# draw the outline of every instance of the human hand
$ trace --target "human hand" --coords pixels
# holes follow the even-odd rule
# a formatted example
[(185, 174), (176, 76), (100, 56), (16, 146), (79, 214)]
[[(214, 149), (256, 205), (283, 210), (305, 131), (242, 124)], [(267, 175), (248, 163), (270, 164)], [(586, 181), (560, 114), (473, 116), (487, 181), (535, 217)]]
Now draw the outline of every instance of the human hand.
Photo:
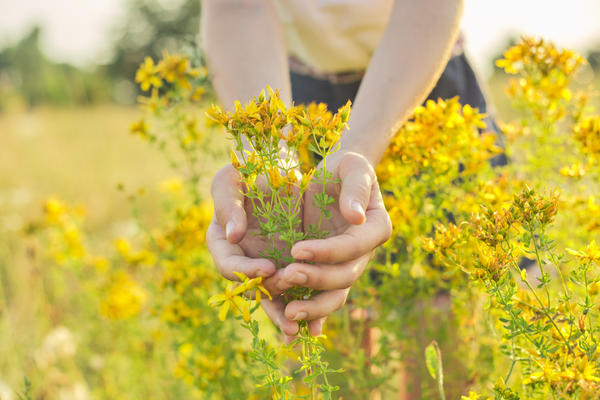
[(266, 239), (253, 233), (259, 231), (259, 222), (253, 215), (251, 203), (245, 201), (239, 172), (230, 163), (216, 173), (212, 182), (211, 189), (214, 205), (214, 216), (207, 231), (206, 240), (207, 246), (219, 271), (226, 278), (232, 280), (240, 280), (233, 272), (240, 272), (251, 278), (258, 277), (268, 277), (275, 273), (276, 268), (273, 262), (260, 256), (261, 252), (267, 249)]
[[(260, 232), (259, 222), (253, 214), (251, 202), (246, 201), (244, 194), (239, 172), (230, 164), (220, 169), (215, 175), (211, 187), (211, 191), (214, 203), (214, 216), (208, 229), (206, 237), (207, 246), (220, 273), (229, 280), (240, 280), (233, 272), (240, 272), (251, 278), (272, 276), (276, 270), (275, 264), (271, 261), (261, 257), (261, 253), (272, 246), (263, 236), (254, 234)], [(283, 312), (285, 305), (281, 296), (274, 296), (272, 300), (266, 299), (261, 300), (263, 308), (275, 324), (281, 328), (283, 332), (298, 332), (297, 322), (286, 319)]]
[[(265, 281), (265, 286), (277, 300), (267, 303), (263, 307), (272, 320), (280, 327), (289, 342), (298, 331), (297, 320), (308, 320), (311, 334), (318, 335), (327, 316), (344, 305), (351, 286), (364, 270), (376, 248), (390, 238), (392, 228), (391, 221), (386, 211), (373, 168), (367, 160), (359, 154), (347, 152), (335, 154), (327, 158), (327, 168), (339, 182), (327, 184), (326, 193), (336, 199), (335, 205), (329, 208), (332, 214), (331, 218), (323, 220), (322, 228), (329, 233), (327, 238), (300, 241), (293, 246), (291, 254), (297, 261), (278, 271)], [(312, 183), (305, 194), (304, 215), (304, 225), (307, 232), (310, 224), (314, 224), (319, 220), (320, 210), (313, 202), (314, 195), (322, 190), (319, 184)], [(280, 300), (279, 294), (294, 286), (303, 286), (322, 291), (307, 300), (295, 300), (286, 305)]]

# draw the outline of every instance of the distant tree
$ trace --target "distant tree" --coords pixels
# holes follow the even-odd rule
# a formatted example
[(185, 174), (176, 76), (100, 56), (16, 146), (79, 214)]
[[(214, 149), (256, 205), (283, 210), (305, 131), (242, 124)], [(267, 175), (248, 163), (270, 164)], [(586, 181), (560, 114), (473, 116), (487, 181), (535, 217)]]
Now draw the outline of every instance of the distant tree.
[[(68, 64), (55, 63), (47, 59), (40, 49), (39, 43), (42, 32), (40, 28), (36, 27), (29, 32), (26, 36), (14, 45), (6, 48), (0, 52), (0, 90), (17, 93), (30, 108), (44, 103), (65, 105), (76, 104), (86, 104), (108, 99), (110, 93), (104, 77), (96, 71), (89, 71), (81, 70)], [(2, 107), (2, 99), (0, 99), (0, 110)]]
[(116, 27), (115, 32), (117, 38), (115, 42), (112, 61), (107, 67), (109, 75), (113, 78), (120, 79), (132, 80), (136, 70), (146, 55), (157, 59), (165, 49), (173, 52), (195, 47), (199, 33), (200, 13), (200, 0), (128, 0), (126, 18)]

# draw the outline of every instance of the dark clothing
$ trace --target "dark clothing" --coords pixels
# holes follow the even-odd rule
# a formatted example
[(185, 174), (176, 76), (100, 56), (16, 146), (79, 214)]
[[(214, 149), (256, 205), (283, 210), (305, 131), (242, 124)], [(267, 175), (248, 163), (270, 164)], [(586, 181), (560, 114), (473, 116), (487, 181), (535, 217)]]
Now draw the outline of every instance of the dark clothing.
[[(435, 100), (439, 97), (446, 99), (459, 95), (462, 104), (467, 104), (477, 108), (482, 112), (487, 112), (486, 102), (474, 73), (463, 53), (462, 54), (451, 58), (436, 85), (427, 98)], [(331, 110), (336, 110), (349, 100), (353, 101), (358, 91), (361, 81), (346, 83), (334, 83), (307, 75), (302, 75), (292, 71), (290, 73), (293, 99), (295, 103), (306, 104), (313, 102), (325, 102)]]
[[(433, 90), (429, 95), (427, 99), (437, 100), (438, 98), (447, 99), (457, 96), (462, 104), (468, 104), (477, 109), (482, 113), (488, 113), (487, 104), (474, 72), (463, 53), (451, 58)], [(307, 104), (313, 102), (325, 102), (331, 110), (336, 110), (349, 100), (353, 101), (361, 84), (360, 80), (348, 83), (333, 83), (327, 80), (305, 75), (290, 70), (292, 93), (294, 102), (300, 104)], [(485, 120), (489, 129), (498, 135), (498, 144), (503, 147), (503, 138), (493, 118), (489, 117)], [(504, 154), (491, 159), (492, 166), (505, 165), (507, 161)]]

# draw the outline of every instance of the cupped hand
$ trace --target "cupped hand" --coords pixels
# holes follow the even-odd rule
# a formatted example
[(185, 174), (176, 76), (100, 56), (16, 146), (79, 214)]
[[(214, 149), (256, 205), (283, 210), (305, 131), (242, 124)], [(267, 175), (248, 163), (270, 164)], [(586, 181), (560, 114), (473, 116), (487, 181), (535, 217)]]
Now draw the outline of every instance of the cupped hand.
[[(211, 187), (211, 191), (214, 203), (214, 216), (208, 229), (206, 237), (207, 246), (220, 273), (229, 280), (240, 280), (233, 272), (240, 272), (251, 278), (272, 276), (277, 270), (273, 262), (261, 257), (261, 253), (273, 246), (262, 236), (256, 234), (260, 232), (259, 222), (253, 214), (251, 202), (245, 198), (240, 173), (230, 164), (220, 169), (215, 175)], [(284, 314), (285, 305), (281, 296), (274, 296), (273, 300), (263, 299), (262, 304), (265, 311), (275, 324), (287, 335), (294, 335), (298, 330), (298, 324), (294, 321), (287, 319)]]
[(273, 262), (260, 256), (261, 252), (267, 250), (268, 245), (263, 237), (255, 234), (259, 231), (259, 222), (253, 214), (251, 202), (245, 200), (240, 174), (233, 166), (229, 164), (219, 170), (215, 175), (212, 182), (211, 189), (214, 205), (214, 216), (208, 229), (206, 237), (207, 246), (220, 273), (226, 278), (232, 280), (240, 280), (233, 272), (240, 272), (251, 278), (258, 277), (269, 277), (275, 273), (276, 268)]
[[(375, 173), (369, 162), (362, 156), (356, 153), (346, 152), (327, 157), (326, 167), (338, 182), (327, 184), (326, 193), (337, 201), (327, 209), (332, 213), (331, 218), (323, 220), (322, 229), (327, 232), (327, 238), (299, 241), (292, 249), (292, 255), (297, 261), (277, 272), (265, 281), (265, 286), (275, 297), (292, 286), (303, 286), (321, 291), (308, 300), (295, 300), (285, 305), (278, 300), (263, 307), (275, 323), (279, 325), (289, 342), (297, 332), (297, 320), (308, 320), (311, 334), (318, 335), (327, 316), (344, 305), (351, 286), (362, 273), (367, 265), (375, 249), (390, 237), (392, 230), (391, 222), (384, 205)], [(307, 232), (310, 225), (317, 224), (321, 211), (314, 202), (314, 195), (322, 190), (321, 184), (313, 183), (304, 195), (304, 225)]]

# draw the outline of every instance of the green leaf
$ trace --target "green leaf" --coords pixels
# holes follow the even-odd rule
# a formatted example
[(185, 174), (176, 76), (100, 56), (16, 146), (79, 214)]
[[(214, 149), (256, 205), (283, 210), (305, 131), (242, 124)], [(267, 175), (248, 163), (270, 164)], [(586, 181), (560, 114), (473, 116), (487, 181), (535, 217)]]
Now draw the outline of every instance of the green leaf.
[(439, 350), (436, 342), (434, 341), (426, 347), (425, 354), (425, 359), (427, 368), (431, 376), (435, 380), (437, 380), (439, 375), (439, 369), (438, 356)]
[(438, 345), (436, 341), (432, 341), (425, 350), (425, 357), (427, 368), (429, 372), (433, 379), (437, 381), (438, 388), (441, 400), (445, 400), (445, 395), (443, 385), (443, 376), (442, 361), (441, 352)]

